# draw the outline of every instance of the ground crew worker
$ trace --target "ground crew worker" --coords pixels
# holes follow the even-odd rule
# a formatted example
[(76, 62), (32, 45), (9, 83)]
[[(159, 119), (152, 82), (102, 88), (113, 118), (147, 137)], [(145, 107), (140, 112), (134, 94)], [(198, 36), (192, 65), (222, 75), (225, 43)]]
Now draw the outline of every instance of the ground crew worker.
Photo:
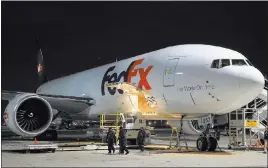
[(126, 146), (127, 146), (127, 140), (126, 133), (122, 126), (120, 126), (119, 139), (119, 144), (120, 148), (119, 150), (119, 154), (124, 154), (124, 151), (126, 151), (126, 156), (129, 152)]
[(143, 127), (141, 127), (138, 133), (138, 135), (137, 139), (138, 145), (141, 151), (143, 152), (144, 150), (144, 145), (146, 133)]
[(267, 126), (264, 132), (264, 153), (267, 153), (268, 137), (268, 126)]
[(116, 143), (116, 139), (115, 132), (111, 129), (113, 128), (109, 128), (106, 138), (106, 142), (108, 143), (108, 154), (111, 154), (112, 149), (114, 154), (115, 151), (114, 144)]

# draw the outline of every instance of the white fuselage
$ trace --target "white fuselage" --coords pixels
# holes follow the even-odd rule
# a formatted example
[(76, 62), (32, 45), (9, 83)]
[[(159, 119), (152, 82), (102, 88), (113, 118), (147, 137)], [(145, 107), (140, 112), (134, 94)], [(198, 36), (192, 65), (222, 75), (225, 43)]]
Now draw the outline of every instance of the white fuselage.
[[(262, 90), (264, 85), (264, 77), (255, 67), (247, 65), (243, 66), (238, 66), (232, 65), (221, 68), (211, 68), (213, 60), (220, 59), (239, 59), (248, 60), (243, 55), (235, 51), (229, 49), (207, 45), (177, 45), (179, 46), (170, 47), (120, 61), (95, 68), (51, 81), (40, 86), (37, 90), (37, 94), (47, 94), (82, 97), (85, 96), (93, 98), (96, 103), (85, 112), (91, 115), (103, 113), (115, 113), (119, 108), (124, 112), (134, 112), (145, 110), (158, 112), (160, 114), (164, 113), (171, 114), (184, 114), (190, 116), (197, 116), (211, 113), (216, 114), (224, 114), (241, 107), (249, 102), (259, 95)], [(104, 85), (108, 83), (119, 82), (135, 83), (139, 87), (151, 92), (151, 94), (156, 100), (158, 106), (151, 108), (141, 103), (133, 103), (136, 99), (126, 94), (120, 94), (116, 88), (108, 88)], [(71, 113), (76, 114), (81, 112), (74, 109)]]

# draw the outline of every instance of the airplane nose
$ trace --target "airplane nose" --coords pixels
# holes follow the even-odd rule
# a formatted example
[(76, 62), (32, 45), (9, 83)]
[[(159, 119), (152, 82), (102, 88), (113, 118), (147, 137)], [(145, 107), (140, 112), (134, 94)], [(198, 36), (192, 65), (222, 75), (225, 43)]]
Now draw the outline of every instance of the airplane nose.
[(255, 97), (253, 99), (257, 97), (261, 92), (264, 87), (265, 80), (264, 77), (261, 72), (257, 69), (253, 67), (247, 67), (251, 69), (247, 69), (241, 73), (240, 74), (239, 83), (239, 87), (241, 91), (242, 91), (249, 96)]
[[(264, 77), (260, 71), (254, 67), (244, 66), (233, 66), (229, 80), (222, 80), (224, 81), (224, 85), (222, 86), (226, 86), (225, 85), (229, 87), (229, 91), (224, 92), (226, 93), (225, 99), (230, 102), (228, 107), (224, 108), (219, 112), (224, 111), (231, 111), (242, 107), (246, 105), (253, 100), (263, 92), (265, 81)], [(234, 81), (232, 77), (236, 78), (234, 85), (226, 84), (226, 82), (233, 81)]]

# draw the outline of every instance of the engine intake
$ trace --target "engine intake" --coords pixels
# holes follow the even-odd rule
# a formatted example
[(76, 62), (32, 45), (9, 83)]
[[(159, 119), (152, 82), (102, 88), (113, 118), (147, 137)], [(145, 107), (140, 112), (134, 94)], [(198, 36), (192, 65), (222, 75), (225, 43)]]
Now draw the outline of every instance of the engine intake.
[(22, 136), (32, 136), (30, 137), (36, 136), (44, 132), (50, 125), (52, 121), (53, 115), (52, 109), (50, 105), (46, 100), (39, 96), (35, 94), (31, 94), (25, 93), (27, 94), (20, 94), (10, 101), (6, 108), (5, 113), (5, 121), (8, 127), (15, 133)]

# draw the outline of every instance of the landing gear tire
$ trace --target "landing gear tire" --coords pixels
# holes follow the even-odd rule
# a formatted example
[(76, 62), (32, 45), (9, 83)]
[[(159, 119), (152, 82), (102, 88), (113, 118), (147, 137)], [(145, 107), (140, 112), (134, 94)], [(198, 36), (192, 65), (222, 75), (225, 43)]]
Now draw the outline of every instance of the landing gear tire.
[(209, 151), (215, 151), (217, 147), (217, 140), (213, 137), (209, 137), (208, 150)]
[(208, 145), (207, 138), (205, 137), (200, 137), (197, 139), (196, 146), (197, 144), (197, 149), (200, 151), (206, 151), (208, 147)]

